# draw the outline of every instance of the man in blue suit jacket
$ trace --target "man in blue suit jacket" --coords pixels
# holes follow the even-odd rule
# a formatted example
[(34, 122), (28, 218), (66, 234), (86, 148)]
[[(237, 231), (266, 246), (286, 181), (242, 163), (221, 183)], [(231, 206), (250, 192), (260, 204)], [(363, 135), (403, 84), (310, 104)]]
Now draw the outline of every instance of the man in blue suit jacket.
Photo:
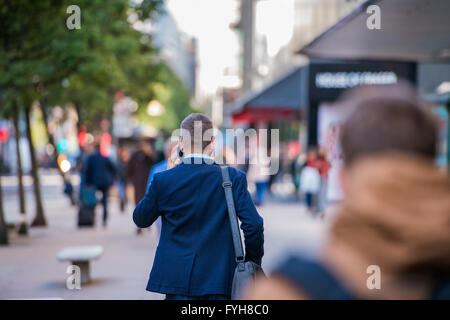
[(92, 185), (96, 187), (96, 189), (102, 192), (103, 218), (103, 226), (106, 227), (108, 216), (107, 202), (108, 202), (109, 189), (114, 182), (115, 177), (116, 173), (116, 169), (114, 165), (111, 160), (107, 157), (102, 155), (100, 151), (100, 144), (96, 144), (95, 148), (95, 152), (88, 157), (86, 166), (85, 171), (85, 185)]
[[(147, 286), (147, 290), (166, 294), (166, 299), (230, 299), (232, 282), (236, 265), (232, 238), (224, 193), (220, 166), (214, 163), (210, 155), (213, 145), (213, 139), (200, 143), (204, 152), (198, 153), (189, 152), (198, 141), (188, 142), (183, 133), (179, 145), (180, 149), (185, 155), (183, 161), (177, 161), (176, 150), (168, 162), (168, 170), (155, 174), (149, 189), (134, 211), (133, 218), (136, 225), (141, 228), (149, 227), (160, 216), (162, 220), (162, 230), (151, 273)], [(258, 213), (248, 192), (245, 174), (230, 167), (230, 173), (236, 210), (245, 238), (246, 259), (261, 265), (263, 253), (263, 220)], [(203, 114), (191, 114), (181, 124), (182, 131), (189, 133), (190, 137), (195, 137), (194, 132), (195, 124), (201, 123), (201, 138), (207, 130), (212, 129), (212, 122)]]

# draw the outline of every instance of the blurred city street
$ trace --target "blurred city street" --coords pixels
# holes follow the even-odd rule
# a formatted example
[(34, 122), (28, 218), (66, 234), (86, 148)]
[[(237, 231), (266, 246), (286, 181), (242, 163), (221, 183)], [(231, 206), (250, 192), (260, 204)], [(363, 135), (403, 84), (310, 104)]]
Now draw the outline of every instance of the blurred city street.
[[(76, 224), (77, 207), (71, 206), (69, 200), (63, 195), (61, 178), (56, 171), (41, 171), (44, 205), (47, 212), (48, 228), (29, 228), (29, 236), (19, 237), (11, 242), (10, 246), (0, 247), (0, 299), (162, 299), (163, 295), (145, 291), (145, 287), (152, 264), (158, 240), (158, 233), (153, 226), (138, 236), (131, 215), (133, 208), (130, 203), (124, 214), (120, 213), (117, 198), (111, 197), (110, 202), (111, 214), (107, 229), (101, 228), (101, 205), (97, 208), (95, 228), (77, 229)], [(274, 199), (258, 209), (265, 222), (265, 255), (263, 259), (263, 267), (267, 273), (275, 266), (286, 253), (294, 250), (314, 254), (323, 242), (324, 226), (321, 220), (312, 218), (300, 202), (279, 201)], [(68, 290), (66, 284), (68, 263), (59, 262), (56, 257), (58, 252), (65, 246), (102, 245), (105, 253), (98, 260), (91, 263), (92, 282), (78, 290)], [(19, 219), (15, 182), (15, 177), (4, 177), (4, 191), (7, 221)], [(33, 202), (28, 200), (27, 217), (30, 222), (34, 215)], [(25, 178), (26, 196), (31, 200), (33, 194)]]
[[(247, 300), (450, 299), (450, 4), (450, 0), (216, 0), (0, 1), (0, 300)], [(268, 278), (255, 281), (261, 266)]]

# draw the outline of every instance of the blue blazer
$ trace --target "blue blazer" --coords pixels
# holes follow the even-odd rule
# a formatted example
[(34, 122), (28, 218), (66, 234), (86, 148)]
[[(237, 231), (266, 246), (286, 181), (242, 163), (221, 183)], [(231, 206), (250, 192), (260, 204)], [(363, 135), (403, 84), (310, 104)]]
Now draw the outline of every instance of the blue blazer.
[[(160, 215), (162, 219), (162, 229), (147, 287), (148, 291), (170, 294), (197, 296), (212, 294), (231, 295), (232, 281), (236, 265), (233, 244), (222, 181), (220, 166), (216, 164), (207, 164), (203, 158), (200, 164), (183, 163), (169, 170), (155, 174), (147, 193), (134, 210), (133, 219), (137, 226), (142, 228), (149, 227)], [(258, 213), (248, 192), (246, 177), (243, 172), (230, 167), (230, 175), (237, 214), (240, 220), (245, 239), (246, 260), (250, 260), (260, 264), (263, 254), (263, 220)]]
[(86, 184), (90, 184), (102, 189), (109, 188), (114, 182), (116, 171), (115, 167), (111, 160), (107, 157), (103, 156), (100, 152), (96, 151), (88, 157), (87, 161), (87, 165), (85, 171)]

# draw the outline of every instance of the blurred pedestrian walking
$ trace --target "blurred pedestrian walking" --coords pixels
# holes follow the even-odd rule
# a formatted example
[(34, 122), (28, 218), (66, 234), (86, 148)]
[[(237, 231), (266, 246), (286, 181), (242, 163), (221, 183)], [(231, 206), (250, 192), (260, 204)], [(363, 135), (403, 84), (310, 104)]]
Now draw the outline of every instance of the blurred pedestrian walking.
[(270, 160), (269, 156), (267, 152), (267, 148), (262, 144), (258, 136), (255, 136), (253, 142), (253, 148), (250, 149), (250, 153), (249, 168), (247, 173), (247, 177), (249, 181), (255, 184), (256, 192), (255, 191), (254, 201), (256, 206), (259, 206), (263, 204), (266, 197), (268, 186), (269, 188), (270, 173), (269, 175)]
[(114, 165), (111, 160), (107, 157), (103, 156), (100, 151), (100, 144), (98, 143), (95, 147), (95, 151), (90, 155), (88, 156), (87, 161), (85, 175), (85, 182), (86, 186), (93, 186), (102, 193), (103, 217), (103, 226), (106, 227), (108, 218), (108, 210), (107, 203), (108, 205), (109, 188), (113, 185), (115, 178), (116, 173), (116, 169)]
[(79, 199), (81, 200), (82, 196), (83, 188), (85, 184), (86, 176), (87, 160), (94, 150), (92, 144), (87, 144), (83, 147), (80, 147), (80, 151), (78, 156), (76, 160), (75, 168), (78, 173), (80, 178), (79, 193)]
[[(146, 192), (148, 179), (148, 175), (151, 169), (156, 162), (155, 159), (155, 154), (150, 142), (146, 141), (140, 141), (138, 150), (133, 153), (128, 163), (127, 170), (127, 181), (133, 185), (134, 191), (134, 197), (135, 205), (137, 205), (143, 198)], [(143, 231), (138, 228), (136, 233), (139, 234)]]
[(120, 147), (118, 151), (118, 157), (116, 166), (118, 179), (117, 180), (117, 188), (120, 201), (120, 211), (123, 212), (125, 211), (125, 207), (127, 203), (127, 196), (126, 192), (127, 182), (127, 169), (128, 163), (130, 159), (130, 155), (129, 150), (125, 147)]
[(306, 157), (304, 153), (299, 152), (296, 154), (291, 154), (290, 156), (289, 171), (292, 177), (292, 179), (294, 186), (294, 197), (297, 201), (299, 199), (300, 181), (301, 172), (306, 163)]
[(305, 202), (306, 206), (310, 212), (315, 214), (317, 211), (318, 196), (320, 189), (320, 174), (318, 168), (317, 156), (317, 152), (315, 148), (311, 148), (307, 154), (306, 164), (301, 171), (300, 182), (300, 187), (305, 197)]
[(317, 197), (317, 211), (319, 214), (323, 213), (326, 207), (327, 203), (327, 189), (328, 173), (331, 167), (331, 164), (327, 157), (326, 150), (322, 147), (318, 147), (317, 154), (316, 167), (320, 176), (320, 186), (319, 191)]
[[(166, 300), (195, 300), (230, 299), (234, 272), (237, 265), (233, 243), (231, 228), (223, 186), (222, 170), (220, 166), (214, 162), (212, 155), (214, 148), (214, 139), (203, 141), (204, 133), (212, 129), (212, 122), (204, 114), (192, 114), (181, 122), (182, 133), (178, 148), (174, 148), (168, 162), (167, 170), (155, 174), (144, 198), (138, 205), (133, 214), (133, 219), (138, 227), (147, 228), (160, 216), (162, 220), (162, 231), (146, 290), (166, 294)], [(260, 266), (263, 253), (263, 221), (257, 211), (247, 190), (247, 182), (244, 173), (228, 166), (236, 210), (245, 239), (245, 261), (252, 261)]]
[(355, 106), (355, 110), (342, 126), (340, 136), (345, 166), (341, 170), (341, 183), (345, 194), (345, 198), (333, 223), (327, 244), (317, 260), (300, 256), (292, 256), (276, 269), (269, 281), (261, 280), (247, 297), (257, 299), (421, 299), (450, 299), (450, 178), (447, 172), (437, 167), (435, 163), (438, 132), (435, 120), (417, 101), (411, 91), (399, 86), (357, 89), (345, 103)]

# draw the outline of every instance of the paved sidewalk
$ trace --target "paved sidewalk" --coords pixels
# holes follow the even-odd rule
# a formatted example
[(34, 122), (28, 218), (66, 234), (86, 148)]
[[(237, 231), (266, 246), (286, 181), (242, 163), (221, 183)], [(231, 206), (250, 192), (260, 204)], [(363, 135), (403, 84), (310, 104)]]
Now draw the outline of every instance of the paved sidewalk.
[[(156, 229), (145, 230), (140, 237), (135, 235), (136, 229), (131, 218), (132, 206), (127, 207), (126, 213), (119, 213), (117, 200), (112, 198), (110, 202), (111, 213), (108, 229), (101, 228), (101, 205), (97, 209), (97, 227), (93, 229), (76, 229), (77, 208), (69, 206), (68, 199), (63, 196), (56, 179), (55, 185), (50, 184), (43, 187), (43, 193), (47, 218), (49, 224), (48, 228), (32, 228), (28, 237), (21, 237), (15, 240), (7, 247), (0, 247), (0, 299), (58, 298), (67, 299), (164, 299), (163, 295), (144, 291), (151, 267), (158, 240), (158, 235)], [(301, 251), (313, 254), (319, 249), (323, 239), (325, 226), (322, 221), (311, 218), (299, 203), (287, 202), (271, 202), (258, 209), (265, 220), (265, 255), (262, 266), (269, 272), (288, 251)], [(91, 275), (94, 281), (80, 290), (68, 290), (65, 285), (67, 277), (66, 270), (68, 263), (57, 262), (56, 255), (61, 248), (75, 245), (102, 245), (105, 250), (103, 255), (99, 260), (91, 262)], [(14, 192), (7, 190), (8, 196), (5, 205), (8, 219), (18, 217), (17, 200)], [(34, 213), (32, 194), (27, 190), (28, 212), (29, 221)]]

